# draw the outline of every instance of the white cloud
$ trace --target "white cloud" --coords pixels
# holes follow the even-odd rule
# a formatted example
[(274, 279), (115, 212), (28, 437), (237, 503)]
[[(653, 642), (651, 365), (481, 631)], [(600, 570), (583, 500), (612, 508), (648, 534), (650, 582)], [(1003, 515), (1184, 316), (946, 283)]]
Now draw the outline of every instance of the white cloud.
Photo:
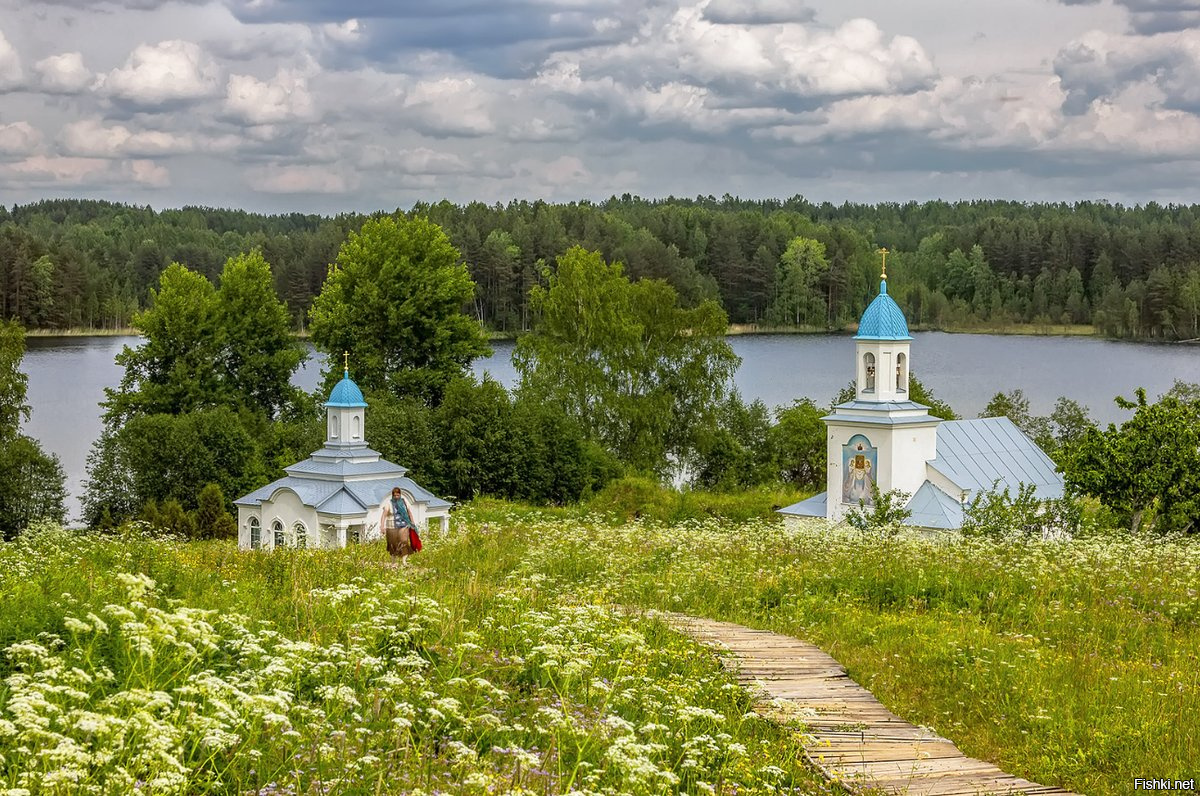
[(253, 170), (248, 174), (246, 182), (253, 189), (259, 192), (278, 194), (343, 194), (353, 189), (357, 184), (357, 180), (349, 178), (339, 170), (322, 166), (304, 165), (286, 165), (261, 167)]
[(419, 81), (406, 92), (403, 101), (404, 116), (412, 122), (417, 129), (436, 134), (472, 136), (484, 135), (495, 131), (495, 126), (488, 109), (492, 98), (480, 86), (473, 77), (448, 77)]
[(722, 23), (761, 24), (792, 22), (806, 22), (812, 19), (814, 15), (812, 10), (796, 0), (711, 0), (703, 5), (705, 18)]
[(76, 94), (85, 90), (93, 82), (94, 77), (84, 64), (82, 52), (69, 52), (47, 57), (35, 63), (34, 70), (39, 75), (38, 86), (43, 92), (56, 94)]
[(1093, 101), (1085, 114), (1069, 117), (1060, 135), (1053, 143), (1054, 148), (1069, 151), (1086, 151), (1128, 156), (1133, 155), (1157, 159), (1181, 159), (1200, 160), (1200, 118), (1191, 113), (1163, 108), (1152, 96), (1158, 92), (1145, 87), (1133, 86), (1117, 95)]
[(1163, 92), (1165, 101), (1178, 107), (1200, 108), (1200, 29), (1148, 36), (1113, 35), (1102, 31), (1093, 31), (1071, 42), (1060, 51), (1054, 62), (1055, 71), (1061, 78), (1071, 98), (1071, 109), (1079, 113), (1093, 100), (1099, 97), (1110, 97), (1134, 83), (1153, 84)]
[(100, 119), (85, 119), (65, 126), (57, 139), (61, 150), (67, 155), (102, 158), (143, 157), (156, 157), (191, 152), (196, 148), (191, 138), (164, 131), (148, 130), (133, 131), (123, 125), (117, 124), (106, 127)]
[(342, 44), (347, 44), (360, 41), (364, 34), (365, 26), (357, 19), (353, 18), (340, 23), (328, 23), (322, 26), (321, 30), (327, 38)]
[(37, 185), (49, 185), (66, 187), (87, 185), (106, 178), (112, 174), (110, 161), (102, 159), (34, 155), (20, 161), (0, 168), (0, 175), (8, 182)]
[(298, 73), (281, 69), (271, 80), (261, 81), (251, 75), (230, 74), (226, 90), (225, 111), (253, 125), (269, 124), (312, 118), (314, 110), (313, 101), (308, 89), (306, 77)]
[(763, 136), (798, 144), (822, 143), (869, 135), (885, 135), (890, 132), (924, 132), (932, 141), (951, 148), (985, 148), (1038, 147), (1053, 138), (1062, 123), (1061, 107), (1063, 94), (1054, 78), (1038, 78), (1022, 88), (1020, 96), (1013, 95), (1010, 87), (991, 81), (947, 77), (929, 89), (908, 94), (856, 97), (840, 100), (805, 115), (795, 124), (777, 125)]
[(5, 37), (2, 31), (0, 31), (0, 91), (17, 87), (22, 84), (23, 72), (19, 55)]
[(220, 90), (221, 69), (205, 51), (192, 41), (177, 40), (164, 41), (154, 45), (142, 44), (133, 50), (123, 68), (115, 69), (102, 79), (102, 88), (111, 97), (137, 107), (146, 108), (183, 104), (216, 95)]
[(926, 86), (937, 75), (930, 58), (916, 40), (907, 36), (886, 37), (873, 21), (855, 18), (832, 30), (793, 22), (770, 24), (729, 23), (713, 21), (705, 16), (705, 1), (695, 5), (685, 5), (666, 16), (653, 7), (646, 11), (640, 25), (626, 40), (613, 46), (588, 47), (576, 53), (561, 53), (549, 63), (570, 61), (579, 65), (586, 80), (600, 74), (630, 86), (679, 82), (711, 87), (724, 86), (743, 97), (781, 91), (807, 97), (906, 91)]
[(22, 121), (15, 123), (0, 125), (0, 155), (11, 156), (24, 156), (32, 154), (40, 146), (42, 139), (41, 132), (26, 122)]
[(396, 148), (387, 145), (371, 144), (362, 148), (357, 165), (362, 169), (377, 172), (381, 171), (415, 175), (437, 175), (466, 173), (469, 169), (468, 164), (456, 154), (434, 150), (428, 147)]
[(164, 166), (151, 160), (137, 159), (128, 162), (125, 167), (125, 171), (134, 182), (148, 187), (162, 188), (170, 186), (170, 175), (168, 169)]

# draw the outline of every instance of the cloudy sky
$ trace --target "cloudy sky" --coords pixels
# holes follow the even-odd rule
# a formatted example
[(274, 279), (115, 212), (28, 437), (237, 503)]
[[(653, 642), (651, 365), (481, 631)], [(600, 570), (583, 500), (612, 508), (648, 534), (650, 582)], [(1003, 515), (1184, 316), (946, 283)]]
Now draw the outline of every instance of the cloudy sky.
[(423, 0), (0, 0), (0, 201), (8, 204), (58, 196), (90, 196), (162, 207), (201, 204), (274, 211), (330, 211), (407, 207), (417, 200), (598, 199), (615, 194), (788, 196), (837, 201), (996, 197), (1036, 199), (1200, 202), (1200, 0)]

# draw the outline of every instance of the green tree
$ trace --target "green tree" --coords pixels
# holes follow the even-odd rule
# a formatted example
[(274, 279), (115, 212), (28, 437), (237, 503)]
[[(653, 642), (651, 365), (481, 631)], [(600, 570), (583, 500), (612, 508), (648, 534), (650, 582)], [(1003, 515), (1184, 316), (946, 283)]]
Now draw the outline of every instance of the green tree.
[(1155, 529), (1160, 532), (1191, 531), (1200, 515), (1200, 403), (1184, 401), (1168, 394), (1155, 403), (1148, 403), (1144, 389), (1138, 389), (1135, 401), (1117, 398), (1118, 406), (1135, 411), (1133, 417), (1118, 427), (1111, 423), (1105, 431), (1092, 428), (1068, 451), (1062, 466), (1067, 484), (1077, 491), (1094, 497), (1125, 520), (1134, 534), (1145, 530), (1148, 512), (1153, 515)]
[(221, 360), (216, 324), (219, 308), (215, 288), (205, 277), (174, 262), (161, 273), (158, 291), (151, 291), (151, 307), (134, 317), (134, 326), (144, 339), (138, 348), (125, 347), (115, 360), (125, 371), (118, 389), (106, 389), (106, 422), (119, 425), (133, 415), (178, 414), (222, 404), (228, 398), (223, 393), (217, 365)]
[(980, 418), (1001, 417), (1006, 417), (1019, 427), (1023, 429), (1029, 425), (1031, 418), (1029, 401), (1025, 396), (1022, 390), (1018, 388), (1006, 393), (996, 393), (979, 416)]
[(480, 384), (469, 378), (455, 379), (447, 389), (442, 403), (435, 412), (435, 426), (441, 457), (442, 482), (453, 497), (472, 498), (479, 495), (507, 496), (512, 493), (520, 474), (517, 467), (516, 443), (513, 437), (512, 406), (507, 390), (489, 377), (485, 377)]
[(821, 419), (825, 414), (810, 398), (797, 399), (790, 407), (777, 410), (777, 422), (770, 430), (771, 444), (783, 479), (798, 486), (822, 487), (826, 480), (826, 441), (827, 427)]
[[(172, 499), (189, 508), (195, 506), (198, 493), (208, 483), (216, 483), (224, 494), (241, 495), (263, 482), (266, 476), (261, 449), (234, 411), (225, 406), (181, 415), (157, 414), (133, 417), (117, 430), (108, 432), (94, 448), (89, 461), (89, 478), (85, 502), (89, 521), (93, 523), (106, 507), (113, 516), (128, 516), (148, 500), (164, 501)], [(114, 487), (113, 496), (105, 490)]]
[(559, 408), (533, 397), (518, 395), (514, 401), (512, 415), (517, 477), (511, 498), (538, 503), (566, 504), (586, 499), (620, 475), (620, 467), (613, 457), (597, 443), (587, 438), (579, 423)]
[(5, 539), (11, 539), (37, 519), (46, 519), (59, 522), (64, 521), (66, 495), (63, 470), (56, 456), (45, 454), (35, 440), (23, 435), (18, 435), (0, 445), (0, 531)]
[[(811, 238), (797, 237), (790, 241), (787, 248), (781, 256), (777, 280), (778, 292), (768, 314), (772, 322), (779, 324), (808, 324), (813, 315), (823, 323), (826, 319), (826, 309), (820, 300), (820, 294), (815, 288), (831, 269), (826, 256), (825, 244)], [(819, 306), (814, 314), (814, 304)]]
[(29, 417), (29, 408), (26, 403), (27, 377), (20, 369), (25, 349), (23, 328), (19, 323), (0, 320), (0, 534), (10, 539), (36, 519), (64, 520), (66, 495), (64, 474), (56, 456), (44, 454), (38, 442), (20, 433), (20, 423)]
[(481, 325), (462, 312), (475, 295), (475, 284), (443, 229), (425, 218), (384, 217), (367, 221), (358, 233), (351, 233), (341, 248), (311, 311), (311, 331), (313, 342), (330, 356), (324, 384), (328, 390), (341, 375), (341, 351), (351, 353), (356, 381), (364, 389), (389, 392), (398, 396), (410, 395), (436, 403), (453, 377), (464, 374), (474, 358), (490, 354)]
[(906, 507), (911, 495), (897, 489), (881, 492), (873, 482), (871, 488), (873, 501), (871, 505), (865, 505), (860, 500), (860, 505), (850, 510), (846, 515), (847, 524), (865, 534), (869, 532), (891, 537), (898, 533), (905, 520), (911, 516), (911, 511)]
[(25, 350), (24, 329), (18, 322), (0, 320), (0, 443), (17, 435), (22, 422), (29, 419), (30, 411), (29, 406), (25, 403), (28, 378), (20, 369)]
[(693, 485), (699, 488), (733, 490), (779, 480), (779, 468), (773, 447), (772, 426), (769, 412), (762, 400), (746, 404), (735, 389), (718, 410), (716, 425), (702, 430), (697, 439), (697, 459), (692, 480)]
[(1055, 448), (1051, 421), (1047, 418), (1032, 415), (1029, 402), (1021, 389), (1017, 388), (1007, 393), (996, 393), (979, 416), (983, 418), (992, 417), (1006, 417), (1049, 454)]
[(997, 538), (1013, 537), (1042, 538), (1048, 535), (1074, 534), (1079, 528), (1081, 516), (1078, 504), (1069, 498), (1042, 500), (1036, 497), (1036, 486), (1028, 484), (1020, 484), (1016, 495), (1011, 495), (1007, 486), (999, 490), (997, 481), (987, 490), (979, 490), (964, 508), (964, 521), (961, 529), (964, 534)]
[(521, 379), (520, 392), (541, 397), (577, 420), (597, 441), (634, 469), (665, 473), (671, 461), (687, 463), (694, 450), (698, 430), (711, 422), (730, 385), (738, 360), (725, 338), (727, 316), (715, 302), (705, 301), (691, 309), (681, 308), (675, 289), (661, 280), (628, 281), (620, 263), (606, 264), (599, 253), (574, 247), (558, 259), (558, 270), (549, 276), (547, 287), (535, 287), (530, 298), (537, 318), (531, 333), (518, 340), (513, 359)]
[(195, 539), (196, 529), (193, 519), (178, 500), (171, 498), (163, 502), (159, 511), (159, 528), (184, 539)]
[(228, 259), (224, 267), (217, 296), (214, 346), (220, 353), (216, 365), (222, 392), (240, 404), (274, 418), (297, 398), (289, 381), (303, 358), (302, 349), (291, 335), (288, 309), (275, 293), (270, 266), (259, 250)]
[(1054, 409), (1048, 419), (1048, 437), (1034, 439), (1061, 468), (1061, 466), (1073, 447), (1087, 435), (1088, 431), (1096, 427), (1089, 415), (1088, 408), (1071, 399), (1062, 396), (1056, 401)]
[(218, 484), (208, 483), (200, 492), (197, 498), (197, 507), (193, 519), (196, 537), (203, 539), (235, 539), (237, 535), (237, 523), (234, 517), (229, 513), (224, 495)]

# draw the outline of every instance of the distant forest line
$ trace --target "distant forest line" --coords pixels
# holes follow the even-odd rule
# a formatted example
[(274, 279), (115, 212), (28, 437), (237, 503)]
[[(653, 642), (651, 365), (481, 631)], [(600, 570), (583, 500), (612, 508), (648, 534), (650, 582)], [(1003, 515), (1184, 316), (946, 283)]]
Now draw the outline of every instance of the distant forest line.
[[(426, 216), (443, 227), (467, 263), (477, 288), (470, 312), (491, 331), (516, 332), (530, 328), (529, 290), (545, 282), (559, 255), (575, 244), (622, 262), (629, 277), (666, 279), (688, 304), (718, 298), (731, 323), (840, 329), (854, 322), (877, 290), (881, 246), (888, 249), (889, 290), (913, 324), (931, 328), (998, 328), (1019, 324), (1093, 324), (1099, 335), (1176, 341), (1200, 337), (1200, 205), (1127, 207), (1100, 202), (1056, 204), (991, 201), (821, 205), (802, 199), (751, 201), (731, 197), (651, 200), (626, 196), (597, 203), (418, 204), (406, 214)], [(264, 214), (198, 207), (163, 210), (92, 200), (51, 200), (0, 209), (0, 317), (19, 320), (27, 329), (124, 328), (147, 303), (164, 267), (177, 261), (215, 281), (227, 258), (258, 247), (272, 267), (276, 287), (299, 331), (348, 232), (360, 228), (367, 215)]]

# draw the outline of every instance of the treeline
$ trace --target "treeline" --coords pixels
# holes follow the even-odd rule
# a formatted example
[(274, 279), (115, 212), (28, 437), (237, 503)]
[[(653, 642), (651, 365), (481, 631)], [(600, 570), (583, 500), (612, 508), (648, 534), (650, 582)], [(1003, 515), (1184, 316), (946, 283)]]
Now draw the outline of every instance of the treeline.
[[(442, 226), (466, 262), (475, 287), (469, 311), (490, 330), (527, 331), (532, 325), (530, 289), (545, 284), (559, 257), (575, 244), (623, 264), (630, 278), (663, 278), (689, 307), (715, 298), (732, 322), (837, 329), (854, 322), (875, 292), (881, 246), (889, 249), (890, 288), (914, 325), (932, 328), (1002, 327), (1013, 324), (1093, 324), (1101, 335), (1183, 340), (1200, 337), (1200, 206), (1129, 206), (1103, 203), (1035, 204), (998, 201), (821, 205), (802, 199), (747, 201), (731, 197), (648, 200), (626, 195), (599, 203), (419, 204), (410, 211)], [(169, 263), (177, 262), (215, 281), (228, 258), (258, 248), (271, 265), (275, 290), (286, 305), (293, 329), (305, 328), (310, 308), (348, 232), (361, 228), (365, 216), (261, 215), (242, 211), (193, 207), (164, 211), (90, 200), (54, 200), (0, 210), (0, 315), (33, 328), (118, 328), (128, 326)]]

